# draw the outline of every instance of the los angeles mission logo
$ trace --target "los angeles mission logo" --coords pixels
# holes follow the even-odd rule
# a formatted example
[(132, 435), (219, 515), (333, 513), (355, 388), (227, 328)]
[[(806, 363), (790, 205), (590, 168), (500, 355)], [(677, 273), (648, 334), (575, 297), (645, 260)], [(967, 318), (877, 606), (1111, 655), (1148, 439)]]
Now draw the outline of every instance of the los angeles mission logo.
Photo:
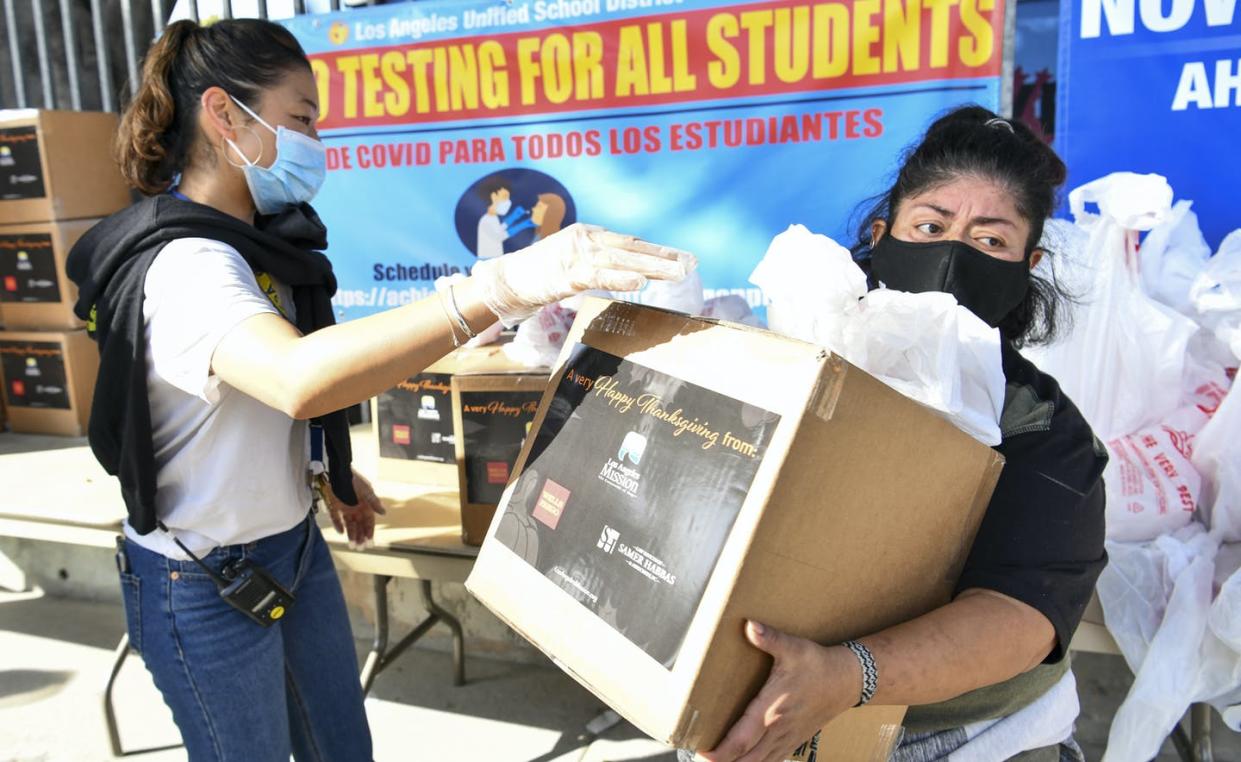
[(601, 480), (630, 497), (636, 497), (642, 476), (636, 467), (640, 464), (647, 445), (647, 440), (645, 436), (632, 431), (627, 433), (618, 451), (616, 459), (608, 458), (598, 475)]

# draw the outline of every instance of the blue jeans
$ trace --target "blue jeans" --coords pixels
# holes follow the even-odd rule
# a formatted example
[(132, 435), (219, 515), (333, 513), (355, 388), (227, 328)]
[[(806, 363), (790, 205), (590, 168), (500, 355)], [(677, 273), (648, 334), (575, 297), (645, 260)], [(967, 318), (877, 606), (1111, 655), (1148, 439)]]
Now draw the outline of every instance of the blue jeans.
[(216, 548), (202, 560), (217, 572), (229, 562), (245, 557), (265, 569), (297, 598), (285, 616), (266, 629), (221, 600), (214, 581), (192, 561), (174, 560), (126, 541), (129, 571), (120, 574), (131, 646), (140, 653), (180, 730), (191, 762), (288, 762), (291, 753), (298, 762), (371, 762), (372, 746), (359, 680), (355, 649), (342, 590), (326, 544), (311, 517), (292, 529), (249, 544)]

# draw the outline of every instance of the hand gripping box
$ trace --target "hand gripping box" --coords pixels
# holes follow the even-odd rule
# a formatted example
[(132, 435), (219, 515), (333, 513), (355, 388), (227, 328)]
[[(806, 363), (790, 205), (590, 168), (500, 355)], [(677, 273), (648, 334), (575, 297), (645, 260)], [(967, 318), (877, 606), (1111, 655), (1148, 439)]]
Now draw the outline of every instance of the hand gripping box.
[(0, 112), (0, 225), (105, 216), (128, 206), (131, 201), (130, 191), (113, 157), (112, 146), (118, 124), (118, 115), (110, 113), (23, 109)]
[[(743, 638), (747, 617), (822, 643), (835, 643), (911, 619), (948, 601), (1002, 466), (1001, 457), (921, 406), (818, 347), (763, 331), (630, 304), (592, 299), (580, 311), (466, 587), (576, 679), (650, 736), (676, 746), (706, 751), (716, 745), (765, 681), (771, 661)], [(844, 714), (824, 732), (852, 749), (850, 759), (887, 758), (901, 714), (900, 708), (867, 707)], [(831, 759), (832, 738), (824, 737), (819, 759)]]

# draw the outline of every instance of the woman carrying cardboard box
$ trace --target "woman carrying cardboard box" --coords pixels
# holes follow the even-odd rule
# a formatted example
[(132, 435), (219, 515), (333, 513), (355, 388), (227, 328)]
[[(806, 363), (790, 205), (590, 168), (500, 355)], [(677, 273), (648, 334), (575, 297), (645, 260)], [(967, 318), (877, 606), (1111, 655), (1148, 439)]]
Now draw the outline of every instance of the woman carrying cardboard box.
[(336, 326), (330, 300), (336, 288), (322, 224), (308, 204), (325, 178), (325, 150), (317, 135), (318, 91), (305, 53), (286, 29), (261, 20), (225, 20), (205, 28), (184, 20), (170, 26), (145, 57), (142, 86), (124, 114), (117, 144), (122, 171), (148, 198), (98, 224), (73, 248), (67, 270), (81, 288), (76, 313), (89, 321), (102, 361), (89, 431), (92, 448), (107, 471), (118, 476), (129, 513), (118, 555), (131, 644), (141, 653), (180, 729), (191, 760), (370, 760), (371, 746), (345, 604), (332, 563), (310, 509), (321, 503), (354, 545), (369, 542), (380, 505), (368, 483), (352, 471), (345, 409), (415, 374), (498, 319), (510, 325), (548, 304), (587, 289), (632, 290), (654, 279), (681, 278), (694, 263), (689, 255), (593, 227), (573, 225), (520, 252), (477, 264), (471, 276), (438, 281), (437, 297)]
[(750, 621), (746, 637), (775, 660), (766, 684), (716, 750), (703, 756), (713, 762), (774, 762), (784, 759), (835, 716), (856, 705), (870, 703), (908, 705), (903, 738), (892, 759), (896, 762), (928, 762), (956, 755), (985, 762), (1021, 757), (1022, 762), (1081, 761), (1083, 755), (1071, 736), (1078, 705), (1067, 651), (1105, 562), (1103, 469), (1107, 458), (1085, 420), (1052, 379), (1019, 355), (1016, 348), (1055, 336), (1059, 288), (1031, 271), (1047, 252), (1039, 244), (1066, 169), (1060, 159), (1023, 124), (1003, 119), (980, 107), (964, 107), (939, 118), (906, 158), (894, 184), (866, 215), (854, 252), (875, 281), (902, 292), (944, 291), (1001, 332), (1003, 368), (1007, 382), (998, 450), (1007, 460), (951, 602), (919, 618), (843, 644), (820, 645)]

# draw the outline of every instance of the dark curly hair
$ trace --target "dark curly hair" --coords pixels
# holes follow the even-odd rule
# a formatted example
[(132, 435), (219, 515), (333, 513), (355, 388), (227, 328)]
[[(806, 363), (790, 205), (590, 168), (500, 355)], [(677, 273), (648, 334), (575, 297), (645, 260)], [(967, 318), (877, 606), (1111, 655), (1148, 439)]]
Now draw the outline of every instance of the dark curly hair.
[[(995, 183), (1010, 192), (1019, 214), (1030, 224), (1030, 234), (1024, 250), (1028, 259), (1043, 239), (1044, 224), (1055, 209), (1058, 189), (1066, 179), (1066, 166), (1056, 153), (1021, 122), (1002, 119), (982, 106), (972, 105), (953, 109), (935, 120), (919, 142), (905, 151), (894, 183), (889, 190), (862, 203), (857, 217), (857, 237), (851, 252), (864, 269), (868, 269), (873, 223), (879, 219), (890, 224), (904, 199), (964, 177), (979, 177)], [(1074, 299), (1055, 278), (1054, 269), (1049, 266), (1047, 277), (1031, 272), (1028, 296), (1003, 319), (999, 326), (1003, 336), (1017, 346), (1050, 342), (1064, 329), (1065, 303)], [(1052, 256), (1045, 246), (1044, 255)]]

